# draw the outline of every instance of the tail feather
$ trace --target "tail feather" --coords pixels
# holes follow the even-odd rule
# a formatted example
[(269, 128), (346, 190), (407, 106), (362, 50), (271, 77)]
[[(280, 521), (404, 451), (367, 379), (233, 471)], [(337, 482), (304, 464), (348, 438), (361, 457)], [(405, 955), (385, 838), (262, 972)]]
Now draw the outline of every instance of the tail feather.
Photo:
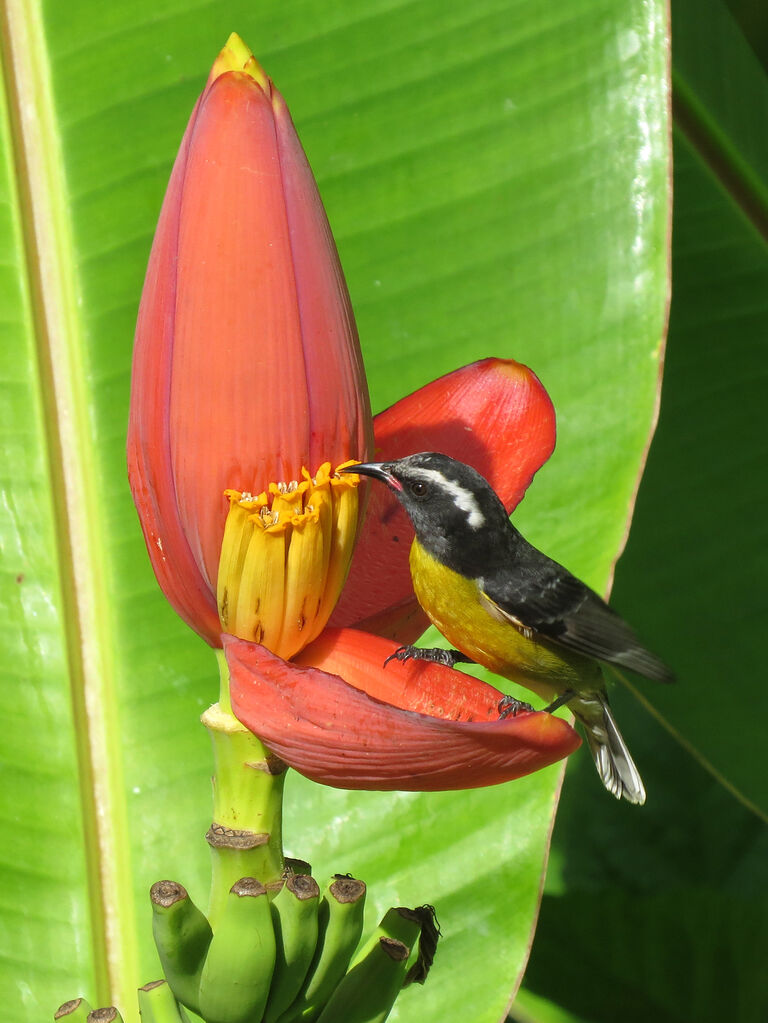
[[(601, 693), (590, 699), (589, 714), (577, 714), (585, 727), (587, 741), (599, 775), (606, 789), (618, 799), (623, 798), (633, 804), (641, 805), (645, 803), (646, 793), (640, 774), (619, 731), (605, 695)], [(599, 700), (599, 708), (594, 706)]]

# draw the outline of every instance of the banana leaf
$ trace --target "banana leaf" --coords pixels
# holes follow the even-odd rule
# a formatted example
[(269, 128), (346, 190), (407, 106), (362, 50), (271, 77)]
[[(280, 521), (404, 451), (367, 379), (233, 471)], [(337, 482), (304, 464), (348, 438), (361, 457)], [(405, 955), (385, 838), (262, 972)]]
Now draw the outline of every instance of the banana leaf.
[[(513, 357), (533, 366), (553, 398), (559, 420), (558, 450), (534, 483), (515, 520), (532, 540), (599, 589), (605, 589), (625, 538), (657, 408), (669, 288), (668, 23), (663, 0), (568, 0), (548, 6), (530, 0), (322, 2), (134, 0), (6, 0), (4, 11), (0, 176), (2, 323), (2, 618), (5, 718), (0, 735), (3, 837), (0, 1002), (9, 1023), (49, 1018), (59, 1003), (82, 994), (94, 1005), (114, 1002), (136, 1023), (135, 988), (161, 975), (151, 938), (148, 888), (158, 877), (176, 878), (204, 905), (209, 868), (204, 836), (210, 817), (210, 752), (198, 716), (216, 697), (215, 663), (209, 650), (171, 613), (152, 576), (126, 483), (124, 450), (133, 326), (155, 221), (184, 124), (217, 51), (233, 28), (249, 43), (286, 98), (316, 174), (345, 268), (358, 321), (375, 410), (443, 372), (488, 354)], [(434, 903), (445, 935), (433, 976), (424, 988), (406, 991), (391, 1018), (403, 1020), (501, 1020), (523, 970), (532, 940), (561, 773), (553, 768), (502, 788), (444, 794), (348, 793), (289, 778), (285, 830), (287, 851), (311, 860), (318, 875), (349, 870), (369, 883), (371, 921), (392, 904)], [(618, 812), (593, 776), (578, 781)], [(630, 733), (644, 711), (630, 704), (622, 715)]]
[[(764, 130), (768, 107), (768, 74), (722, 2), (678, 0), (673, 6), (674, 160), (673, 289), (661, 415), (639, 496), (628, 547), (617, 568), (614, 602), (646, 635), (656, 636), (679, 673), (679, 685), (637, 692), (649, 713), (637, 717), (628, 736), (646, 774), (651, 794), (641, 819), (590, 798), (580, 765), (567, 781), (553, 840), (554, 869), (548, 877), (532, 958), (514, 1013), (515, 1020), (560, 1023), (656, 1020), (713, 1022), (728, 1018), (757, 1023), (768, 1016), (768, 983), (763, 965), (768, 955), (768, 828), (766, 822), (768, 766), (761, 728), (768, 708), (762, 663), (768, 563), (765, 540), (766, 459), (768, 447), (764, 427), (765, 347), (768, 306), (768, 147)], [(614, 701), (623, 721), (635, 698), (618, 691)], [(588, 965), (572, 956), (574, 942), (590, 950)]]

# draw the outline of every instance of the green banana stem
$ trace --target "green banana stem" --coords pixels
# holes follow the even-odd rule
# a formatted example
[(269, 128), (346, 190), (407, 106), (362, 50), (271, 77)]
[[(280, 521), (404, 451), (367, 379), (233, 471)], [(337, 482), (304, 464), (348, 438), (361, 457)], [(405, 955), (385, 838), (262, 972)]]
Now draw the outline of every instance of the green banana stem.
[(208, 917), (214, 934), (233, 884), (242, 877), (256, 877), (269, 889), (279, 887), (283, 871), (282, 834), (282, 802), (286, 765), (266, 749), (261, 742), (233, 716), (229, 699), (229, 672), (223, 652), (217, 651), (221, 679), (220, 700), (204, 713), (202, 721), (211, 736), (214, 754), (214, 798), (213, 823), (207, 835), (212, 857), (212, 879)]

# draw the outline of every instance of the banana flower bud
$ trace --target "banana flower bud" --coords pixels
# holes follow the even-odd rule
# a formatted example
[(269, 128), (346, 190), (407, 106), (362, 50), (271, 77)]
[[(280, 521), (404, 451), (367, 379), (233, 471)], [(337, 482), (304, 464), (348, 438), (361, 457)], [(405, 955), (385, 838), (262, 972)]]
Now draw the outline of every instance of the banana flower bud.
[(213, 646), (224, 646), (231, 677), (230, 695), (237, 716), (288, 764), (319, 781), (351, 788), (465, 788), (515, 778), (570, 754), (580, 740), (565, 722), (537, 712), (498, 721), (499, 692), (462, 672), (423, 663), (381, 665), (395, 645), (414, 640), (428, 624), (413, 595), (408, 566), (411, 525), (389, 490), (374, 488), (364, 518), (358, 507), (356, 475), (335, 470), (358, 460), (391, 460), (419, 450), (436, 450), (472, 464), (487, 477), (511, 512), (555, 444), (554, 412), (545, 390), (531, 370), (511, 360), (486, 359), (437, 379), (371, 420), (367, 388), (348, 294), (328, 224), (313, 179), (283, 100), (243, 43), (233, 35), (219, 56), (188, 125), (171, 177), (153, 245), (137, 322), (128, 444), (129, 477), (152, 564), (163, 591), (178, 613)]
[[(367, 456), (371, 424), (366, 383), (349, 296), (316, 185), (282, 97), (239, 38), (233, 35), (216, 61), (184, 135), (160, 215), (139, 310), (135, 342), (128, 447), (129, 476), (152, 565), (164, 593), (180, 615), (213, 646), (220, 646), (221, 625), (290, 656), (323, 627), (345, 578), (357, 524), (356, 477), (350, 486), (332, 476), (337, 465)], [(274, 619), (302, 620), (307, 631), (294, 626), (284, 641)], [(284, 597), (276, 597), (276, 567), (281, 558), (290, 564), (278, 574)], [(221, 577), (222, 543), (229, 514), (236, 520), (228, 530)], [(258, 607), (269, 603), (268, 623)]]

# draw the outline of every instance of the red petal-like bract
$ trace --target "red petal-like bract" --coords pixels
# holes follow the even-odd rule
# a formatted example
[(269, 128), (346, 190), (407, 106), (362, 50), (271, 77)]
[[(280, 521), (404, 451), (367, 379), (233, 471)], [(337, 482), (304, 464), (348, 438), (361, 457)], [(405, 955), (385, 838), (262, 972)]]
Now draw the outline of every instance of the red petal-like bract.
[(498, 720), (499, 691), (459, 671), (423, 662), (382, 664), (396, 644), (352, 629), (327, 631), (300, 655), (301, 664), (283, 661), (263, 647), (224, 635), (223, 640), (231, 677), (230, 692), (234, 714), (288, 764), (315, 781), (342, 788), (385, 790), (448, 790), (487, 786), (520, 777), (565, 757), (579, 746), (580, 738), (566, 722), (541, 711)]
[[(420, 451), (439, 451), (472, 465), (489, 480), (510, 513), (522, 498), (534, 475), (554, 450), (556, 434), (554, 410), (550, 398), (533, 371), (516, 361), (491, 358), (464, 367), (431, 382), (374, 418), (375, 461), (390, 461)], [(371, 484), (366, 520), (354, 554), (348, 581), (330, 622), (332, 626), (356, 626), (406, 643), (418, 638), (429, 622), (415, 601), (407, 560), (414, 530), (392, 491), (379, 484)]]
[(130, 478), (153, 566), (165, 594), (184, 619), (211, 643), (220, 645), (214, 593), (227, 504), (222, 492), (227, 488), (258, 493), (271, 482), (301, 478), (302, 465), (314, 472), (324, 463), (367, 457), (372, 432), (367, 388), (347, 289), (317, 188), (284, 103), (270, 82), (234, 70), (217, 76), (206, 88), (190, 121), (169, 184), (152, 250), (137, 324), (128, 448)]
[(127, 451), (129, 480), (153, 569), (164, 594), (179, 615), (209, 642), (218, 645), (219, 620), (214, 593), (204, 579), (194, 558), (180, 519), (172, 469), (169, 426), (172, 359), (175, 329), (176, 287), (175, 268), (178, 250), (179, 212), (192, 132), (200, 104), (200, 99), (193, 111), (174, 165), (156, 230), (140, 304), (135, 338)]

